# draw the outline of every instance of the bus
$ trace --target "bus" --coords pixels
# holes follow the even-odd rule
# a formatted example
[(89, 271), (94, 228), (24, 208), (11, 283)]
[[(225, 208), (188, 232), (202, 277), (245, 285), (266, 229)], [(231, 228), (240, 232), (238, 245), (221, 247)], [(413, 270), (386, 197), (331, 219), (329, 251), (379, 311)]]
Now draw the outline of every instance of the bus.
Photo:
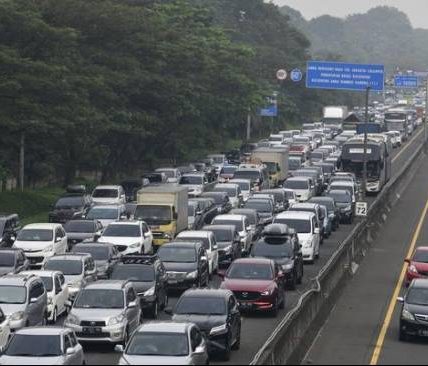
[(409, 136), (409, 127), (408, 114), (405, 109), (389, 109), (385, 114), (385, 127), (387, 132), (396, 131), (400, 132), (402, 137), (402, 141), (407, 141)]
[[(367, 144), (367, 182), (366, 193), (377, 193), (381, 192), (384, 186), (391, 180), (392, 166), (391, 154), (388, 152), (387, 143), (383, 140), (381, 138), (369, 137)], [(364, 165), (364, 139), (360, 137), (348, 141), (343, 145), (342, 160), (342, 171), (355, 174), (358, 180), (362, 182)]]

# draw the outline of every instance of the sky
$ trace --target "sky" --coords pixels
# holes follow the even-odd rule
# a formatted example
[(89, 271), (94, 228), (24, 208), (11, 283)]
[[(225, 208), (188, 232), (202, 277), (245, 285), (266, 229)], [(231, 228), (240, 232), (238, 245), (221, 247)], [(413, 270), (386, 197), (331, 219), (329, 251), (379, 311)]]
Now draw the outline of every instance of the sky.
[(308, 19), (326, 14), (339, 17), (344, 17), (350, 14), (357, 13), (363, 13), (376, 6), (382, 5), (393, 6), (405, 12), (409, 17), (414, 27), (428, 29), (428, 0), (272, 0), (276, 5), (287, 5), (301, 12), (304, 17)]

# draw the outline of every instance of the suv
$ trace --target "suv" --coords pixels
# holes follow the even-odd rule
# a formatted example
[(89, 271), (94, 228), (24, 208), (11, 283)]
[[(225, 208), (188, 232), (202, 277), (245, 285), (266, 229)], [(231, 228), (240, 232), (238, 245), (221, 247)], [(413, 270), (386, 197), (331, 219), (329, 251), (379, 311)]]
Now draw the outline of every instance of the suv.
[(77, 338), (82, 342), (100, 342), (112, 344), (121, 344), (125, 346), (133, 332), (137, 329), (141, 322), (142, 314), (137, 295), (133, 285), (130, 281), (104, 281), (104, 280), (85, 286), (78, 295), (69, 315), (65, 322), (65, 327), (69, 328), (76, 332)]
[(4, 314), (10, 318), (10, 328), (14, 331), (29, 326), (46, 325), (48, 316), (48, 306), (47, 293), (45, 289), (43, 281), (38, 277), (31, 275), (8, 275), (0, 278), (0, 301)]
[(11, 247), (16, 238), (18, 233), (20, 229), (20, 222), (18, 214), (8, 215), (4, 216), (0, 215), (0, 247)]
[(92, 200), (95, 205), (118, 205), (126, 203), (126, 195), (124, 190), (122, 186), (99, 186), (95, 188), (92, 194)]
[(189, 174), (186, 174), (181, 177), (178, 184), (187, 188), (188, 190), (189, 197), (200, 197), (205, 190), (208, 183), (208, 180), (205, 173), (193, 173)]
[(110, 278), (113, 280), (131, 280), (140, 299), (141, 307), (145, 315), (155, 319), (158, 317), (159, 309), (162, 310), (167, 306), (168, 300), (168, 286), (166, 269), (163, 264), (157, 256), (126, 256), (121, 258), (121, 262), (116, 264), (112, 271)]
[(85, 187), (81, 187), (81, 190), (75, 189), (79, 187), (69, 187), (66, 194), (65, 194), (59, 198), (53, 207), (51, 212), (49, 212), (49, 223), (57, 223), (64, 224), (69, 221), (75, 217), (80, 217), (86, 213), (92, 205), (92, 200), (90, 195), (86, 194), (86, 190)]
[(16, 274), (25, 270), (29, 269), (29, 262), (24, 253), (21, 249), (9, 248), (11, 249), (0, 249), (0, 275), (11, 274)]

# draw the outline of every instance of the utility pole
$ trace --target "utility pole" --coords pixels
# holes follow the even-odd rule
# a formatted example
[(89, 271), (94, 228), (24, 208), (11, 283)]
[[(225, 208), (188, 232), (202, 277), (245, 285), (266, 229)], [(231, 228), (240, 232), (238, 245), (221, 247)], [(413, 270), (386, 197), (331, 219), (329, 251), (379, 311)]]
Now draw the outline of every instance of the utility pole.
[(251, 138), (251, 108), (248, 109), (247, 121), (247, 125), (246, 138), (247, 142), (250, 142)]
[(362, 187), (363, 191), (363, 196), (364, 200), (366, 198), (367, 188), (367, 153), (368, 137), (367, 128), (368, 130), (369, 108), (369, 104), (370, 88), (369, 86), (366, 90), (366, 99), (365, 114), (365, 118), (364, 139), (364, 143), (363, 164), (363, 183)]
[(19, 180), (21, 192), (23, 192), (25, 187), (25, 182), (24, 184), (25, 176), (25, 133), (23, 129), (21, 133), (20, 143), (20, 147), (19, 166)]

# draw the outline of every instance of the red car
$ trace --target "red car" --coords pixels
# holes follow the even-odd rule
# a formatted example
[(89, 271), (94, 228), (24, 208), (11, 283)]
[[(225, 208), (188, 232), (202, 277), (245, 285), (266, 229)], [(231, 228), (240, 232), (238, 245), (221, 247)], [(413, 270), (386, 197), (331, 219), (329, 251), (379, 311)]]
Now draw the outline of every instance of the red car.
[(423, 279), (428, 278), (428, 247), (420, 247), (416, 249), (416, 250), (412, 259), (406, 259), (405, 262), (409, 264), (406, 277), (406, 286), (408, 287), (414, 279)]
[(277, 315), (279, 309), (284, 309), (285, 305), (285, 294), (284, 290), (285, 282), (285, 275), (277, 264), (272, 260), (260, 258), (247, 258), (234, 261), (226, 273), (221, 288), (231, 290), (235, 295), (239, 303), (239, 307), (241, 311), (260, 311), (271, 312), (273, 316)]

